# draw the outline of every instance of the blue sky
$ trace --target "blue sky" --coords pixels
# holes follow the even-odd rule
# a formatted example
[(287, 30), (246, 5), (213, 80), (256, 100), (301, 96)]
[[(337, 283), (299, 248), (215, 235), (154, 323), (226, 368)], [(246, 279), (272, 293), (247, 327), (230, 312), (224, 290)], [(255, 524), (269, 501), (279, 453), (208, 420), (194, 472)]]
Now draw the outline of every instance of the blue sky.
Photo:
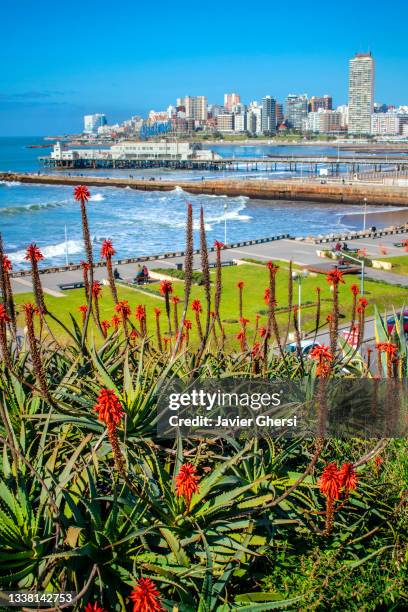
[(71, 0), (64, 3), (53, 0), (2, 0), (0, 50), (0, 135), (37, 135), (81, 131), (84, 113), (105, 112), (111, 122), (167, 107), (177, 96), (206, 94), (211, 102), (222, 102), (224, 91), (238, 91), (245, 102), (271, 94), (281, 101), (289, 93), (305, 92), (311, 95), (333, 94), (335, 104), (345, 103), (347, 96), (347, 61), (357, 51), (371, 49), (376, 60), (376, 101), (408, 105), (408, 49), (406, 42), (407, 5), (405, 0), (395, 0), (390, 4), (359, 0), (326, 3), (292, 0), (287, 3), (268, 0), (188, 3), (156, 0), (152, 2)]

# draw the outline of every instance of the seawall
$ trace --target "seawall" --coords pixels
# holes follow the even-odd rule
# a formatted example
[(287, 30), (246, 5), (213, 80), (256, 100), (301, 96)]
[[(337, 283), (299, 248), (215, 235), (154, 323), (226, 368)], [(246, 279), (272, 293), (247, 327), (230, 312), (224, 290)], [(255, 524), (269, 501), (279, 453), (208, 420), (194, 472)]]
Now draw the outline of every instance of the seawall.
[(256, 199), (303, 201), (361, 205), (366, 197), (368, 204), (408, 206), (408, 186), (400, 186), (376, 184), (342, 183), (321, 183), (317, 181), (279, 180), (243, 180), (239, 179), (231, 180), (217, 179), (198, 181), (147, 180), (113, 177), (77, 176), (69, 176), (65, 174), (47, 174), (0, 173), (0, 181), (16, 181), (24, 183), (30, 183), (56, 185), (76, 185), (83, 183), (90, 187), (129, 187), (137, 190), (148, 191), (170, 191), (180, 186), (186, 193), (234, 196), (245, 196)]

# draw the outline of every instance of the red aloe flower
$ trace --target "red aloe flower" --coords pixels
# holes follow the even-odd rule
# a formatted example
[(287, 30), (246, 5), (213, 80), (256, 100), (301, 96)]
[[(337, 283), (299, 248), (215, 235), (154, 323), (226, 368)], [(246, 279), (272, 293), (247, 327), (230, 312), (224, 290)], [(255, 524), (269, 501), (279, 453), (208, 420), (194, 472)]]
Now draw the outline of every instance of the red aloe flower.
[(191, 330), (192, 328), (192, 322), (190, 320), (186, 319), (184, 321), (184, 326), (187, 330)]
[(168, 280), (162, 280), (160, 283), (160, 293), (164, 296), (171, 294), (173, 291), (173, 289), (172, 282)]
[(80, 265), (83, 270), (88, 271), (90, 268), (90, 264), (84, 260), (81, 260)]
[(0, 304), (0, 322), (3, 323), (9, 323), (11, 320), (7, 313), (7, 312), (3, 304)]
[(130, 308), (127, 300), (123, 300), (118, 302), (119, 303), (115, 305), (115, 312), (119, 313), (125, 321), (129, 317), (131, 313), (131, 309)]
[(8, 256), (4, 255), (3, 260), (3, 269), (8, 272), (12, 271), (12, 263)]
[(358, 301), (361, 308), (364, 309), (368, 306), (368, 302), (366, 298), (364, 297), (360, 297)]
[(121, 421), (124, 415), (123, 406), (113, 390), (102, 388), (99, 393), (97, 403), (94, 407), (94, 409), (98, 414), (98, 420), (105, 423), (108, 429), (111, 428), (115, 428)]
[(157, 307), (155, 307), (154, 310), (154, 312), (157, 319), (159, 317), (161, 313), (161, 309)]
[(243, 317), (242, 316), (239, 320), (240, 324), (245, 328), (250, 321), (248, 321), (250, 320)]
[(42, 253), (35, 243), (33, 243), (27, 247), (26, 252), (25, 260), (33, 262), (33, 261), (38, 262), (44, 259), (44, 257)]
[(114, 256), (116, 252), (110, 239), (105, 239), (102, 244), (101, 251), (101, 257), (105, 259), (109, 259), (113, 257)]
[(74, 190), (74, 199), (77, 201), (85, 202), (89, 200), (90, 196), (90, 193), (87, 187), (83, 185), (78, 185)]
[(321, 492), (328, 498), (332, 500), (336, 500), (340, 498), (340, 495), (342, 484), (340, 473), (337, 467), (336, 463), (332, 462), (326, 465), (321, 475), (318, 483)]
[(346, 462), (341, 467), (339, 472), (341, 484), (344, 488), (347, 494), (348, 492), (356, 489), (358, 480), (353, 464)]
[(225, 245), (221, 242), (216, 240), (214, 242), (214, 246), (217, 251), (218, 251), (222, 250)]
[(185, 501), (188, 509), (189, 508), (191, 500), (193, 494), (199, 491), (199, 486), (198, 484), (199, 478), (196, 474), (196, 468), (191, 463), (187, 463), (182, 465), (176, 478), (176, 493), (178, 497), (183, 497)]
[(103, 320), (102, 322), (101, 320), (101, 326), (104, 336), (106, 337), (108, 329), (111, 327), (111, 323), (107, 320)]
[(92, 603), (94, 604), (88, 603), (87, 605), (84, 612), (106, 612), (106, 610), (104, 608), (100, 607), (98, 603), (96, 602)]
[(121, 320), (119, 316), (115, 314), (112, 317), (111, 322), (115, 330), (117, 330), (120, 324)]
[(328, 346), (323, 345), (319, 345), (314, 347), (310, 353), (310, 357), (317, 362), (316, 373), (319, 376), (326, 376), (330, 371), (331, 363), (333, 360), (333, 356)]
[(258, 358), (262, 357), (261, 343), (259, 342), (255, 342), (253, 345), (251, 352), (253, 358)]
[(340, 270), (336, 269), (330, 270), (326, 277), (329, 284), (336, 285), (336, 286), (340, 283), (345, 283), (344, 279), (343, 278), (343, 274)]
[(279, 266), (276, 266), (273, 261), (268, 261), (266, 265), (269, 270), (274, 274), (276, 274), (279, 269)]
[(101, 297), (102, 290), (102, 286), (100, 282), (96, 280), (93, 283), (92, 290), (92, 294), (95, 299), (99, 299), (100, 295)]
[(237, 284), (237, 288), (242, 289), (243, 289), (243, 288), (245, 285), (244, 281), (242, 280), (240, 280)]
[(192, 301), (191, 307), (193, 311), (197, 313), (201, 313), (202, 311), (202, 306), (200, 300), (196, 299)]
[(381, 352), (384, 352), (387, 356), (391, 357), (395, 357), (397, 355), (398, 349), (397, 345), (393, 343), (389, 342), (386, 342), (382, 343), (378, 343), (376, 346), (377, 350)]
[(171, 299), (172, 303), (175, 304), (181, 303), (180, 302), (180, 298), (177, 296), (173, 296)]
[(133, 602), (133, 612), (160, 612), (165, 611), (160, 602), (160, 593), (155, 584), (150, 578), (140, 578), (137, 583), (137, 584), (133, 589), (130, 598)]
[(246, 330), (242, 329), (237, 333), (236, 337), (237, 339), (240, 343), (240, 347), (242, 352), (246, 351), (246, 336), (245, 331)]
[(359, 287), (355, 284), (353, 284), (350, 286), (350, 290), (353, 295), (356, 296), (359, 294)]
[(82, 315), (82, 320), (85, 321), (86, 316), (88, 309), (87, 305), (85, 304), (78, 306), (78, 310)]
[(146, 311), (145, 306), (141, 305), (137, 305), (135, 312), (135, 317), (138, 321), (142, 321), (146, 319)]
[(271, 335), (267, 328), (263, 326), (262, 325), (259, 329), (259, 334), (261, 338), (265, 338), (266, 337), (270, 338), (270, 334)]

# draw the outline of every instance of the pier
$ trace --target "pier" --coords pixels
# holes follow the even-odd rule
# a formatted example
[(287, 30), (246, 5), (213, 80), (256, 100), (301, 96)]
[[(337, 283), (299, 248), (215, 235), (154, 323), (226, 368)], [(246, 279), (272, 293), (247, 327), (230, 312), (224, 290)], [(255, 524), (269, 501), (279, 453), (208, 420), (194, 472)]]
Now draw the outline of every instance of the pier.
[(155, 159), (114, 158), (107, 152), (95, 151), (93, 157), (88, 154), (81, 157), (56, 159), (50, 156), (39, 158), (40, 163), (45, 167), (64, 170), (71, 169), (145, 169), (162, 168), (178, 170), (207, 171), (221, 171), (226, 172), (243, 171), (252, 172), (261, 171), (272, 172), (283, 169), (289, 172), (302, 172), (317, 175), (320, 169), (324, 168), (330, 170), (331, 174), (338, 175), (346, 168), (349, 173), (354, 174), (366, 170), (374, 172), (382, 172), (386, 170), (400, 171), (408, 169), (408, 156), (342, 156), (300, 156), (268, 155), (267, 157), (202, 159), (176, 159), (159, 156)]
[(357, 181), (282, 180), (213, 179), (194, 181), (155, 180), (98, 176), (84, 176), (61, 174), (40, 174), (6, 173), (2, 172), (0, 176), (0, 181), (17, 181), (23, 183), (30, 183), (56, 185), (70, 185), (74, 187), (81, 182), (90, 187), (128, 187), (143, 191), (170, 191), (178, 187), (182, 188), (186, 193), (197, 194), (224, 195), (232, 197), (245, 196), (254, 199), (279, 200), (363, 205), (364, 200), (369, 204), (408, 206), (408, 190), (407, 186), (387, 185), (379, 183), (361, 183)]

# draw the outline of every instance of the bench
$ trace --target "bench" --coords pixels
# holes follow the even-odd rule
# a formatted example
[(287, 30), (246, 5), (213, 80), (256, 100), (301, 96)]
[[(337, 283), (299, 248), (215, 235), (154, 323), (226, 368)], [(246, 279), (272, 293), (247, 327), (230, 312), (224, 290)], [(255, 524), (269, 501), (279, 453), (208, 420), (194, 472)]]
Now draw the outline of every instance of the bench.
[(59, 289), (63, 290), (67, 290), (84, 288), (84, 282), (70, 282), (72, 283), (68, 283), (60, 284), (58, 285)]
[[(225, 267), (237, 265), (236, 262), (232, 261), (222, 261), (221, 264), (222, 267)], [(209, 268), (214, 268), (217, 266), (216, 262), (209, 264)]]

